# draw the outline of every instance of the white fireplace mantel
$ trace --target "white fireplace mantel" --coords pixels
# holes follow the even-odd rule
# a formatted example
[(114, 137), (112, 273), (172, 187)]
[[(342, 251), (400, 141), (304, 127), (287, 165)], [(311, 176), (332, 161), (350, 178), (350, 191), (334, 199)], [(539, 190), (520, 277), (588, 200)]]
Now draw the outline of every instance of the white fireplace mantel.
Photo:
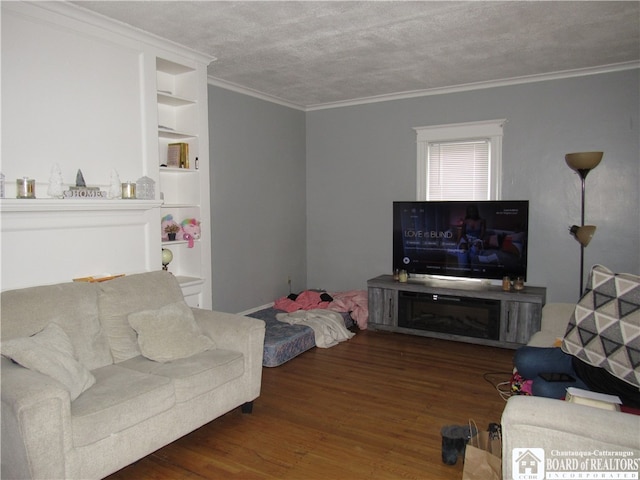
[(0, 204), (0, 239), (2, 255), (1, 290), (29, 287), (38, 284), (56, 283), (70, 281), (74, 278), (110, 274), (126, 274), (161, 269), (160, 218), (161, 202), (153, 200), (15, 199), (1, 199)]
[(48, 212), (105, 211), (112, 211), (117, 212), (123, 210), (134, 210), (143, 211), (162, 206), (162, 202), (154, 200), (147, 200), (99, 199), (95, 200), (87, 199), (47, 199), (0, 199), (0, 212), (5, 213)]

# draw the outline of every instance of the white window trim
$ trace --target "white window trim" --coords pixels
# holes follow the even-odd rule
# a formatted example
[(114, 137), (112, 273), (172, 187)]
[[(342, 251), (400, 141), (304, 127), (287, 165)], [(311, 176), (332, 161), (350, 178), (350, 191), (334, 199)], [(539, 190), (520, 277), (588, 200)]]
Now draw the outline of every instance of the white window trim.
[(490, 190), (490, 199), (501, 199), (502, 193), (502, 145), (503, 129), (506, 119), (493, 120), (421, 127), (415, 127), (417, 139), (417, 200), (425, 200), (427, 192), (426, 174), (427, 170), (427, 150), (429, 142), (444, 141), (452, 141), (466, 139), (489, 138), (491, 142), (491, 152), (489, 176)]

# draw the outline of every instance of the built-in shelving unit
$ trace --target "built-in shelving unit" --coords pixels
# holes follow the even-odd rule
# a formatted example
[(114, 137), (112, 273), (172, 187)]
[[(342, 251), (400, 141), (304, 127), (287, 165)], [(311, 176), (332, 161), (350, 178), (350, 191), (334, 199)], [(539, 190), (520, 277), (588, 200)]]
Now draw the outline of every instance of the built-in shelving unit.
[[(170, 214), (177, 223), (194, 218), (202, 223), (204, 213), (208, 211), (208, 194), (208, 180), (206, 156), (201, 154), (199, 141), (202, 134), (200, 118), (201, 107), (205, 99), (200, 98), (200, 78), (197, 66), (158, 57), (156, 61), (157, 106), (158, 110), (159, 186), (162, 203), (161, 214), (162, 218)], [(181, 284), (187, 300), (192, 306), (202, 306), (204, 302), (204, 290), (198, 287), (206, 285), (206, 270), (203, 265), (210, 262), (210, 255), (205, 245), (210, 245), (201, 238), (193, 242), (192, 247), (186, 240), (162, 241), (162, 247), (171, 250), (173, 259), (168, 268), (176, 277)], [(188, 158), (184, 168), (167, 166), (169, 144), (178, 142), (188, 144)], [(209, 235), (209, 229), (203, 227), (201, 235)]]

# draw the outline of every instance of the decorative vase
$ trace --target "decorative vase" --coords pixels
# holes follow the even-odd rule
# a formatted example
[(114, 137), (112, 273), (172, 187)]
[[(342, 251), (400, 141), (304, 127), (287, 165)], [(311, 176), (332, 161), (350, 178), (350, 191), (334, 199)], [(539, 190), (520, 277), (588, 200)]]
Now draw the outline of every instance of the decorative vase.
[(169, 241), (175, 241), (176, 239), (176, 233), (174, 232), (170, 232), (172, 233), (168, 233), (168, 237)]

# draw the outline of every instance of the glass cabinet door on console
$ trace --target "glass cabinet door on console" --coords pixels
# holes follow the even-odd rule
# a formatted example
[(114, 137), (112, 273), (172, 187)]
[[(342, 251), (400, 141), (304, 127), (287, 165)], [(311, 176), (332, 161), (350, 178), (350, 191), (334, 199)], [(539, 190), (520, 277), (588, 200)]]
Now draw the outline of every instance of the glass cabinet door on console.
[(495, 340), (500, 340), (500, 300), (462, 297), (433, 293), (407, 292), (399, 291), (398, 326), (411, 329), (416, 329), (447, 334)]

